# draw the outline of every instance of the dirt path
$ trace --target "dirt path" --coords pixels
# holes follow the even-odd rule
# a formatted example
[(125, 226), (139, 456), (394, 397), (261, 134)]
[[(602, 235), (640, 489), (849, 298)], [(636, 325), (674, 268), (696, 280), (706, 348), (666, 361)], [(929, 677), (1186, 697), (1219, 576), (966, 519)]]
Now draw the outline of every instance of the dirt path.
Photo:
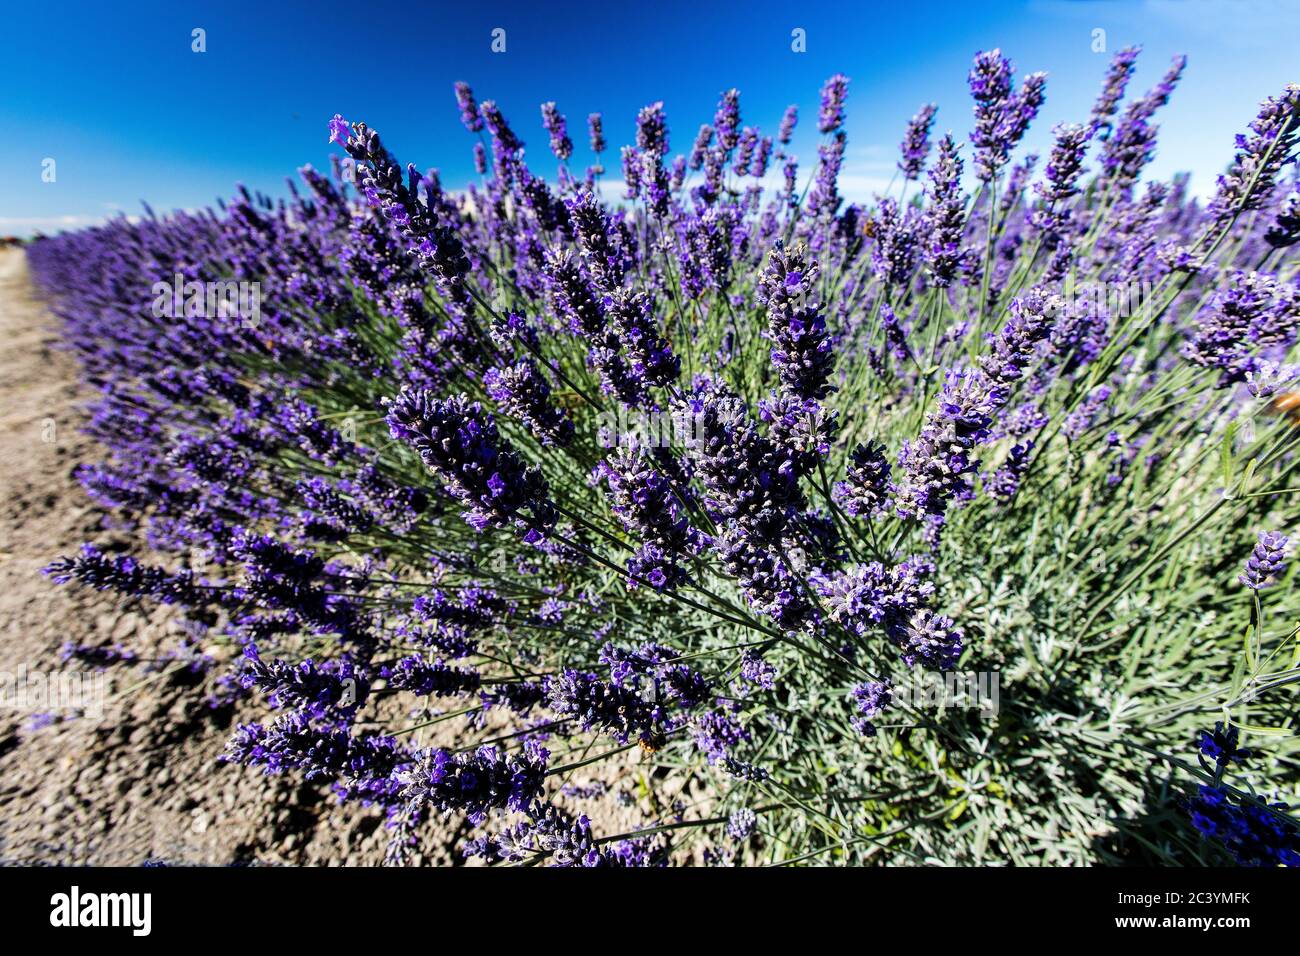
[[(374, 812), (326, 805), (333, 800), (315, 789), (216, 760), (230, 731), (228, 720), (202, 707), (201, 694), (173, 672), (158, 674), (139, 664), (106, 670), (108, 703), (102, 716), (47, 717), (40, 703), (0, 707), (0, 862), (135, 865), (156, 857), (175, 863), (225, 864), (239, 862), (331, 864), (380, 862), (387, 837)], [(0, 250), (0, 589), (0, 676), (68, 671), (94, 673), (81, 663), (61, 664), (59, 652), (65, 640), (94, 645), (126, 644), (143, 657), (157, 657), (177, 649), (180, 633), (168, 612), (79, 588), (54, 586), (39, 573), (42, 566), (91, 539), (99, 543), (115, 540), (70, 473), (75, 463), (98, 458), (95, 445), (80, 433), (75, 361), (56, 347), (55, 321), (34, 297), (21, 250)], [(431, 862), (450, 861), (449, 848), (430, 846)]]
[[(157, 858), (173, 864), (233, 864), (375, 865), (382, 862), (388, 835), (377, 812), (358, 806), (336, 807), (328, 791), (218, 760), (232, 728), (230, 714), (207, 709), (194, 678), (173, 663), (161, 672), (152, 661), (177, 651), (182, 633), (170, 610), (74, 586), (55, 586), (39, 569), (87, 541), (130, 548), (131, 536), (108, 528), (71, 473), (77, 463), (99, 460), (101, 450), (77, 429), (82, 416), (75, 360), (57, 347), (57, 321), (34, 296), (22, 250), (0, 250), (0, 615), (0, 776), (0, 863), (134, 865)], [(630, 797), (640, 776), (633, 754), (586, 774), (569, 774), (558, 782), (603, 795), (568, 807), (591, 816), (601, 833), (629, 832), (645, 819)], [(101, 673), (106, 684), (102, 714), (56, 712), (30, 700), (15, 708), (5, 677), (19, 676)], [(458, 863), (464, 823), (432, 821), (421, 834), (422, 850), (411, 863)], [(128, 646), (142, 661), (97, 672), (80, 662), (61, 663), (60, 648), (69, 641), (94, 647)], [(416, 735), (420, 746), (463, 746), (451, 722)]]

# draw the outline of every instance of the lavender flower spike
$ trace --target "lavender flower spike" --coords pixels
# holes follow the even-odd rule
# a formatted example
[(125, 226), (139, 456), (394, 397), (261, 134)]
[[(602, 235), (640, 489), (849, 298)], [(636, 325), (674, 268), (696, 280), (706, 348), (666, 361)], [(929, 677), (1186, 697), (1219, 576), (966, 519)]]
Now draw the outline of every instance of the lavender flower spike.
[(981, 357), (979, 369), (950, 370), (940, 397), (938, 410), (928, 416), (917, 441), (905, 444), (899, 459), (901, 475), (895, 486), (895, 507), (900, 516), (941, 522), (951, 500), (972, 494), (967, 475), (978, 467), (972, 453), (975, 447), (989, 441), (996, 411), (1008, 401), (1013, 384), (1022, 377), (1038, 346), (1049, 334), (1064, 304), (1060, 296), (1035, 290), (1012, 303), (1010, 317), (993, 341), (991, 354)]
[(605, 151), (606, 143), (603, 132), (603, 121), (601, 112), (590, 113), (587, 119), (590, 144), (593, 153), (598, 156)]
[(855, 516), (874, 516), (883, 512), (891, 467), (883, 446), (876, 441), (857, 445), (851, 455), (845, 479), (834, 487), (834, 497), (847, 514)]
[(842, 125), (844, 120), (844, 103), (847, 93), (849, 78), (843, 74), (835, 74), (826, 80), (822, 88), (818, 127), (819, 131), (825, 134), (836, 132)]
[(1288, 543), (1288, 537), (1276, 531), (1261, 531), (1258, 535), (1258, 540), (1242, 574), (1237, 579), (1248, 588), (1258, 591), (1269, 586), (1285, 570), (1285, 554)]
[(1059, 124), (1054, 131), (1056, 139), (1044, 172), (1045, 181), (1035, 184), (1035, 190), (1042, 198), (1045, 205), (1034, 210), (1031, 219), (1034, 226), (1040, 229), (1053, 244), (1070, 219), (1071, 211), (1065, 207), (1066, 202), (1079, 192), (1077, 183), (1083, 168), (1084, 155), (1092, 133), (1092, 128), (1077, 124)]
[[(719, 147), (728, 154), (735, 147), (738, 140), (740, 123), (739, 90), (733, 88), (724, 92), (715, 113), (713, 128)], [(704, 130), (702, 128), (699, 134), (703, 135)]]
[(767, 308), (769, 336), (772, 342), (771, 357), (785, 388), (792, 394), (805, 400), (824, 398), (831, 389), (828, 380), (835, 361), (824, 319), (813, 296), (817, 285), (818, 267), (816, 260), (808, 261), (806, 250), (799, 245), (788, 251), (779, 246), (771, 252), (767, 268), (759, 280), (759, 293)]
[(422, 390), (406, 389), (388, 404), (387, 421), (392, 435), (415, 448), (426, 466), (444, 479), (450, 492), (466, 506), (463, 516), (477, 530), (514, 524), (528, 529), (523, 540), (531, 543), (542, 539), (555, 524), (556, 516), (545, 480), (536, 468), (525, 466), (517, 453), (499, 438), (494, 419), (462, 394), (444, 400)]
[(1220, 226), (1242, 212), (1262, 208), (1274, 189), (1277, 175), (1286, 164), (1296, 158), (1295, 150), (1300, 137), (1300, 84), (1288, 84), (1281, 95), (1265, 100), (1256, 119), (1250, 125), (1251, 135), (1238, 138), (1240, 148), (1229, 171), (1219, 177), (1217, 193), (1206, 211)]
[(904, 138), (900, 145), (901, 159), (898, 166), (905, 179), (913, 181), (919, 179), (930, 149), (929, 135), (937, 109), (936, 105), (932, 103), (923, 105), (907, 126)]
[(798, 118), (798, 107), (794, 105), (790, 105), (786, 110), (779, 125), (777, 141), (782, 147), (790, 144)]
[(960, 183), (963, 167), (957, 146), (951, 134), (946, 134), (940, 142), (937, 159), (930, 171), (926, 191), (928, 200), (924, 214), (924, 242), (922, 253), (930, 278), (940, 288), (948, 287), (956, 275), (963, 261), (962, 245), (965, 223), (965, 206)]
[(464, 82), (455, 82), (454, 87), (457, 104), (460, 110), (462, 123), (469, 132), (474, 133), (481, 131), (485, 123), (479, 112), (473, 92), (469, 85)]
[(1090, 128), (1101, 139), (1108, 139), (1112, 127), (1111, 119), (1117, 111), (1119, 102), (1135, 69), (1137, 58), (1141, 51), (1141, 46), (1131, 46), (1117, 51), (1109, 67), (1102, 91), (1094, 105), (1091, 116)]
[(550, 400), (550, 386), (531, 359), (524, 359), (507, 367), (490, 369), (484, 377), (484, 386), (490, 397), (504, 409), (521, 420), (544, 447), (556, 446), (563, 447), (573, 440), (575, 426), (563, 411), (555, 407)]
[(399, 776), (409, 813), (429, 807), (448, 813), (462, 810), (474, 825), (482, 823), (493, 809), (524, 811), (531, 806), (541, 791), (545, 775), (546, 750), (506, 756), (494, 746), (486, 745), (471, 753), (452, 754), (442, 749), (431, 749), (419, 752), (413, 765)]
[(1005, 115), (1011, 104), (1013, 64), (995, 49), (978, 53), (968, 74), (968, 84), (974, 101), (975, 129), (969, 134), (975, 149), (976, 172), (981, 181), (990, 182), (1008, 159), (1009, 145), (1006, 140), (1004, 129)]
[(559, 161), (565, 162), (572, 156), (573, 144), (567, 133), (567, 126), (565, 118), (558, 110), (554, 102), (547, 102), (542, 104), (541, 109), (543, 120), (543, 125), (550, 137), (550, 149)]

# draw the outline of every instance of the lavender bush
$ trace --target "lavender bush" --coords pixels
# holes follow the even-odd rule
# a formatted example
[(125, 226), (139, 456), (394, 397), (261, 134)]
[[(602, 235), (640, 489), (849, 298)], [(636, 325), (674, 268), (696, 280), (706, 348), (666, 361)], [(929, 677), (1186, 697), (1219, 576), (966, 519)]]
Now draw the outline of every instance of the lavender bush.
[[(177, 605), (200, 653), (212, 706), (236, 716), (226, 758), (316, 781), (386, 817), (392, 863), (405, 861), (439, 815), (463, 815), (475, 829), (463, 852), (496, 863), (624, 866), (675, 863), (1295, 863), (1293, 702), (1300, 660), (1285, 533), (1296, 524), (1297, 431), (1286, 411), (1300, 321), (1295, 172), (1300, 86), (1264, 100), (1208, 204), (1142, 174), (1157, 145), (1153, 117), (1176, 91), (1182, 58), (1148, 94), (1130, 95), (1136, 48), (1117, 55), (1087, 122), (1059, 125), (1042, 170), (1018, 148), (1048, 89), (994, 49), (974, 58), (969, 144), (928, 104), (904, 125), (895, 188), (867, 207), (841, 197), (851, 80), (832, 76), (820, 93), (818, 156), (802, 165), (788, 150), (800, 110), (790, 107), (774, 137), (747, 123), (733, 89), (684, 151), (659, 102), (640, 111), (635, 142), (621, 149), (622, 184), (607, 183), (601, 115), (589, 116), (590, 166), (557, 103), (544, 103), (536, 136), (516, 131), (496, 105), (457, 83), (455, 95), (482, 179), (462, 194), (397, 158), (358, 116), (328, 123), (339, 156), (330, 176), (306, 167), (287, 202), (241, 193), (219, 209), (126, 221), (33, 244), (30, 261), (97, 393), (88, 428), (109, 457), (78, 469), (83, 486), (143, 545), (134, 558), (89, 547), (50, 565), (52, 578)], [(633, 766), (655, 801), (640, 831), (601, 833), (583, 813), (571, 775), (609, 760)], [(943, 672), (1000, 694), (981, 706), (915, 688)], [(202, 296), (216, 282), (255, 288), (258, 309), (211, 309)], [(543, 135), (560, 167), (554, 183), (529, 170), (523, 141)], [(453, 720), (460, 728), (454, 750), (422, 745), (423, 727)]]

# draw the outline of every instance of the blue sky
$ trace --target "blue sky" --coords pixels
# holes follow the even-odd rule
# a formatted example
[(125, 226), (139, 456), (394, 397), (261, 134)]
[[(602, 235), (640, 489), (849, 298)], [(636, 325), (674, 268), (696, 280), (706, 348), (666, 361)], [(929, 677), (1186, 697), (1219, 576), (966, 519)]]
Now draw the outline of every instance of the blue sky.
[[(1048, 98), (1026, 146), (1042, 150), (1056, 121), (1085, 119), (1112, 51), (1135, 42), (1145, 46), (1131, 89), (1140, 93), (1157, 80), (1175, 52), (1191, 58), (1185, 79), (1161, 117), (1160, 147), (1152, 175), (1191, 171), (1195, 190), (1205, 192), (1231, 157), (1233, 135), (1244, 129), (1261, 99), (1300, 79), (1300, 5), (1283, 0), (1037, 0), (1033, 2), (743, 3), (603, 3), (285, 2), (74, 2), (12, 3), (0, 39), (0, 116), (7, 142), (0, 154), (0, 234), (72, 228), (150, 203), (160, 210), (208, 205), (240, 183), (278, 195), (297, 166), (328, 164), (327, 121), (335, 112), (371, 123), (399, 159), (439, 169), (448, 187), (472, 180), (471, 138), (459, 125), (451, 83), (467, 80), (481, 99), (495, 98), (527, 145), (530, 166), (554, 173), (538, 105), (553, 98), (568, 117), (578, 171), (591, 160), (585, 141), (586, 113), (603, 111), (611, 150), (605, 163), (616, 174), (618, 146), (632, 139), (636, 110), (663, 99), (676, 152), (687, 150), (698, 124), (710, 119), (721, 89), (741, 89), (743, 121), (773, 132), (787, 103), (801, 105), (801, 129), (792, 147), (807, 169), (815, 156), (814, 121), (821, 81), (838, 70), (851, 76), (844, 186), (849, 198), (865, 200), (889, 182), (904, 124), (922, 102), (939, 104), (936, 131), (969, 132), (970, 108), (964, 77), (974, 51), (999, 45), (1022, 71), (1049, 71)], [(793, 28), (806, 30), (807, 53), (791, 52)], [(191, 52), (191, 30), (205, 29), (207, 52)], [(506, 30), (506, 53), (491, 52), (491, 30)], [(1093, 53), (1093, 29), (1106, 30), (1107, 53)], [(56, 181), (42, 182), (42, 160), (56, 160)]]

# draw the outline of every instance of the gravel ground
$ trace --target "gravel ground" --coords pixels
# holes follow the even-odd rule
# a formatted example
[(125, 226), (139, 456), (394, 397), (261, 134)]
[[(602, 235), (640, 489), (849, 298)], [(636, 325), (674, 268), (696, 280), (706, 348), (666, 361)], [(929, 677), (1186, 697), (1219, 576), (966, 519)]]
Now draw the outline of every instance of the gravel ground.
[[(72, 476), (74, 465), (99, 457), (95, 443), (79, 432), (80, 409), (75, 360), (57, 348), (56, 322), (33, 295), (22, 250), (0, 250), (0, 550), (0, 680), (6, 674), (94, 673), (78, 663), (61, 664), (59, 650), (66, 641), (95, 646), (126, 645), (142, 662), (106, 670), (107, 699), (101, 715), (49, 711), (47, 707), (0, 702), (0, 864), (138, 865), (153, 858), (176, 864), (367, 865), (381, 863), (387, 836), (378, 813), (358, 806), (337, 807), (326, 790), (218, 760), (232, 727), (231, 713), (208, 709), (195, 677), (173, 662), (162, 668), (149, 662), (177, 651), (182, 634), (170, 611), (72, 586), (54, 586), (39, 569), (89, 540), (126, 550), (129, 538), (108, 528)], [(603, 781), (580, 776), (566, 782), (606, 791), (606, 797), (581, 805), (603, 833), (628, 832), (644, 817), (640, 809), (664, 801), (631, 756), (602, 772)], [(415, 863), (442, 864), (461, 862), (455, 850), (466, 834), (451, 823), (427, 826)], [(456, 731), (445, 723), (426, 743), (445, 743)]]
[[(210, 711), (183, 667), (158, 671), (139, 664), (106, 670), (108, 699), (101, 716), (51, 714), (38, 706), (0, 709), (0, 860), (9, 863), (137, 865), (151, 858), (208, 865), (247, 862), (327, 864), (372, 862), (382, 857), (385, 835), (375, 814), (350, 807), (322, 822), (330, 798), (316, 789), (217, 760), (230, 730), (230, 714)], [(64, 641), (100, 646), (123, 644), (145, 659), (176, 651), (181, 636), (168, 611), (79, 588), (53, 586), (39, 569), (87, 540), (126, 543), (109, 531), (70, 473), (77, 462), (95, 459), (98, 449), (80, 433), (75, 361), (57, 348), (54, 321), (33, 296), (22, 251), (5, 249), (0, 256), (0, 454), (0, 673), (86, 671), (84, 665), (59, 662)]]

